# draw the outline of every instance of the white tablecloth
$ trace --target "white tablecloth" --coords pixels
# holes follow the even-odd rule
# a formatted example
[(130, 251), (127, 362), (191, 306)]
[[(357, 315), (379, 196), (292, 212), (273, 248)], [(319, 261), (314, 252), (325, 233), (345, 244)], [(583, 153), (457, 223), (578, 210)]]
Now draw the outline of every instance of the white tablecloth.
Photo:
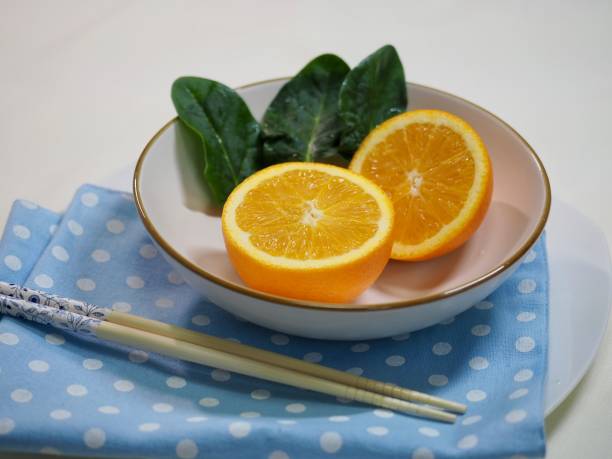
[[(4, 223), (13, 199), (26, 198), (60, 211), (80, 183), (98, 181), (121, 170), (134, 161), (150, 136), (175, 113), (169, 97), (170, 84), (177, 76), (191, 74), (217, 79), (231, 86), (295, 73), (311, 58), (323, 52), (335, 52), (353, 64), (384, 43), (394, 44), (403, 58), (407, 79), (456, 93), (492, 111), (516, 128), (540, 155), (550, 175), (554, 195), (576, 207), (599, 224), (612, 242), (612, 142), (610, 135), (612, 128), (612, 3), (605, 1), (580, 2), (530, 1), (415, 2), (289, 1), (242, 2), (229, 0), (172, 2), (111, 0), (99, 1), (5, 1), (0, 2), (0, 154), (3, 176), (0, 186), (0, 221)], [(570, 397), (547, 419), (549, 458), (609, 458), (612, 448), (612, 338), (609, 332), (591, 370)]]

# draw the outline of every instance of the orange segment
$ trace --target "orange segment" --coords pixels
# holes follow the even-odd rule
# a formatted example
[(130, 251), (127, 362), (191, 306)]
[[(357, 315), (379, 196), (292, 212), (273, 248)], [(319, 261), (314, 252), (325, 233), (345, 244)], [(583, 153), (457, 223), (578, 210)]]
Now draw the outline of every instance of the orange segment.
[(382, 271), (391, 252), (393, 224), (393, 207), (385, 193), (370, 180), (339, 167), (316, 163), (285, 163), (261, 170), (244, 181), (231, 194), (224, 207), (222, 219), (224, 237), (229, 256), (238, 273), (248, 286), (277, 295), (327, 302), (346, 302), (356, 297), (372, 283)]
[(479, 136), (466, 122), (451, 114), (437, 110), (418, 110), (399, 115), (388, 120), (372, 131), (362, 144), (351, 162), (350, 169), (371, 179), (383, 188), (392, 200), (396, 215), (392, 258), (406, 260), (424, 260), (450, 252), (465, 242), (476, 230), (484, 218), (490, 202), (492, 190), (492, 174), (490, 162), (485, 146)]

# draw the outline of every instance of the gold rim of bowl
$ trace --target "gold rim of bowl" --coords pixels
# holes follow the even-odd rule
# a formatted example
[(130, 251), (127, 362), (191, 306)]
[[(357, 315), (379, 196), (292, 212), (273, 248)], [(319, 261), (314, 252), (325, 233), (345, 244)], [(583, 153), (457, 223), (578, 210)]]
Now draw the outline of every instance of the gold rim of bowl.
[[(549, 179), (541, 160), (526, 140), (513, 128), (496, 115), (474, 103), (450, 93), (427, 86), (413, 83), (407, 83), (413, 86), (419, 86), (460, 100), (483, 111), (496, 119), (517, 135), (531, 153), (544, 180), (546, 196), (544, 209), (534, 230), (525, 243), (499, 265), (485, 274), (471, 281), (449, 290), (409, 300), (383, 303), (357, 305), (328, 303), (304, 301), (270, 294), (232, 283), (213, 275), (184, 257), (163, 238), (148, 216), (143, 203), (140, 191), (140, 178), (143, 163), (153, 144), (179, 117), (174, 118), (169, 121), (148, 141), (139, 157), (135, 168), (133, 180), (133, 190), (136, 206), (141, 219), (148, 232), (163, 249), (169, 255), (184, 267), (196, 274), (220, 286), (246, 296), (282, 305), (301, 308), (339, 312), (364, 312), (376, 310), (388, 310), (421, 305), (449, 298), (462, 293), (479, 285), (493, 278), (513, 265), (525, 254), (536, 241), (544, 229), (550, 211), (551, 201), (551, 192)], [(286, 80), (286, 77), (264, 80), (241, 86), (235, 89), (239, 90), (263, 84)]]

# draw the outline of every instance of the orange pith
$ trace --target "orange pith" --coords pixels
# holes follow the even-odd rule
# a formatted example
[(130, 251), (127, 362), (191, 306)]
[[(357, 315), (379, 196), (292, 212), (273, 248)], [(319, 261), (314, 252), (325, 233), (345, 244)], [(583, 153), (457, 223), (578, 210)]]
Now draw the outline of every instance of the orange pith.
[(329, 302), (348, 302), (368, 287), (380, 274), (390, 254), (393, 223), (392, 205), (382, 190), (370, 181), (345, 169), (319, 163), (284, 163), (260, 171), (247, 179), (234, 190), (225, 204), (223, 214), (223, 233), (230, 258), (238, 273), (248, 286), (267, 292), (295, 298)]
[(387, 121), (375, 129), (363, 142), (350, 165), (350, 169), (371, 179), (384, 189), (393, 202), (396, 215), (392, 258), (407, 260), (424, 260), (447, 253), (463, 244), (476, 230), (483, 220), (491, 198), (492, 186), (492, 174), (489, 158), (483, 143), (477, 134), (466, 122), (451, 114), (436, 110), (418, 110), (399, 115)]

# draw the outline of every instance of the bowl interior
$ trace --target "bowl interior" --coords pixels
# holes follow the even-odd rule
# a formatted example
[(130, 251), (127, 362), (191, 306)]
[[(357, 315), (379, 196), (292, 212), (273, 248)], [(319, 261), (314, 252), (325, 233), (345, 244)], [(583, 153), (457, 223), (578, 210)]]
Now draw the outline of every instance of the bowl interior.
[[(432, 108), (445, 110), (461, 117), (470, 123), (482, 137), (489, 151), (494, 171), (494, 189), (491, 207), (482, 225), (473, 237), (461, 248), (443, 257), (426, 262), (412, 263), (390, 261), (378, 281), (352, 304), (366, 306), (383, 303), (412, 302), (439, 294), (448, 294), (480, 280), (508, 266), (526, 251), (539, 233), (546, 218), (550, 199), (545, 172), (525, 141), (505, 123), (486, 111), (458, 97), (422, 85), (408, 84), (409, 109)], [(211, 207), (202, 177), (203, 160), (197, 138), (177, 121), (171, 121), (153, 138), (145, 150), (138, 169), (137, 191), (141, 208), (158, 243), (182, 263), (200, 272), (213, 281), (218, 278), (243, 290), (249, 291), (235, 272), (226, 254), (221, 231), (220, 211)], [(285, 80), (277, 80), (249, 86), (238, 90), (259, 120), (266, 108)]]

